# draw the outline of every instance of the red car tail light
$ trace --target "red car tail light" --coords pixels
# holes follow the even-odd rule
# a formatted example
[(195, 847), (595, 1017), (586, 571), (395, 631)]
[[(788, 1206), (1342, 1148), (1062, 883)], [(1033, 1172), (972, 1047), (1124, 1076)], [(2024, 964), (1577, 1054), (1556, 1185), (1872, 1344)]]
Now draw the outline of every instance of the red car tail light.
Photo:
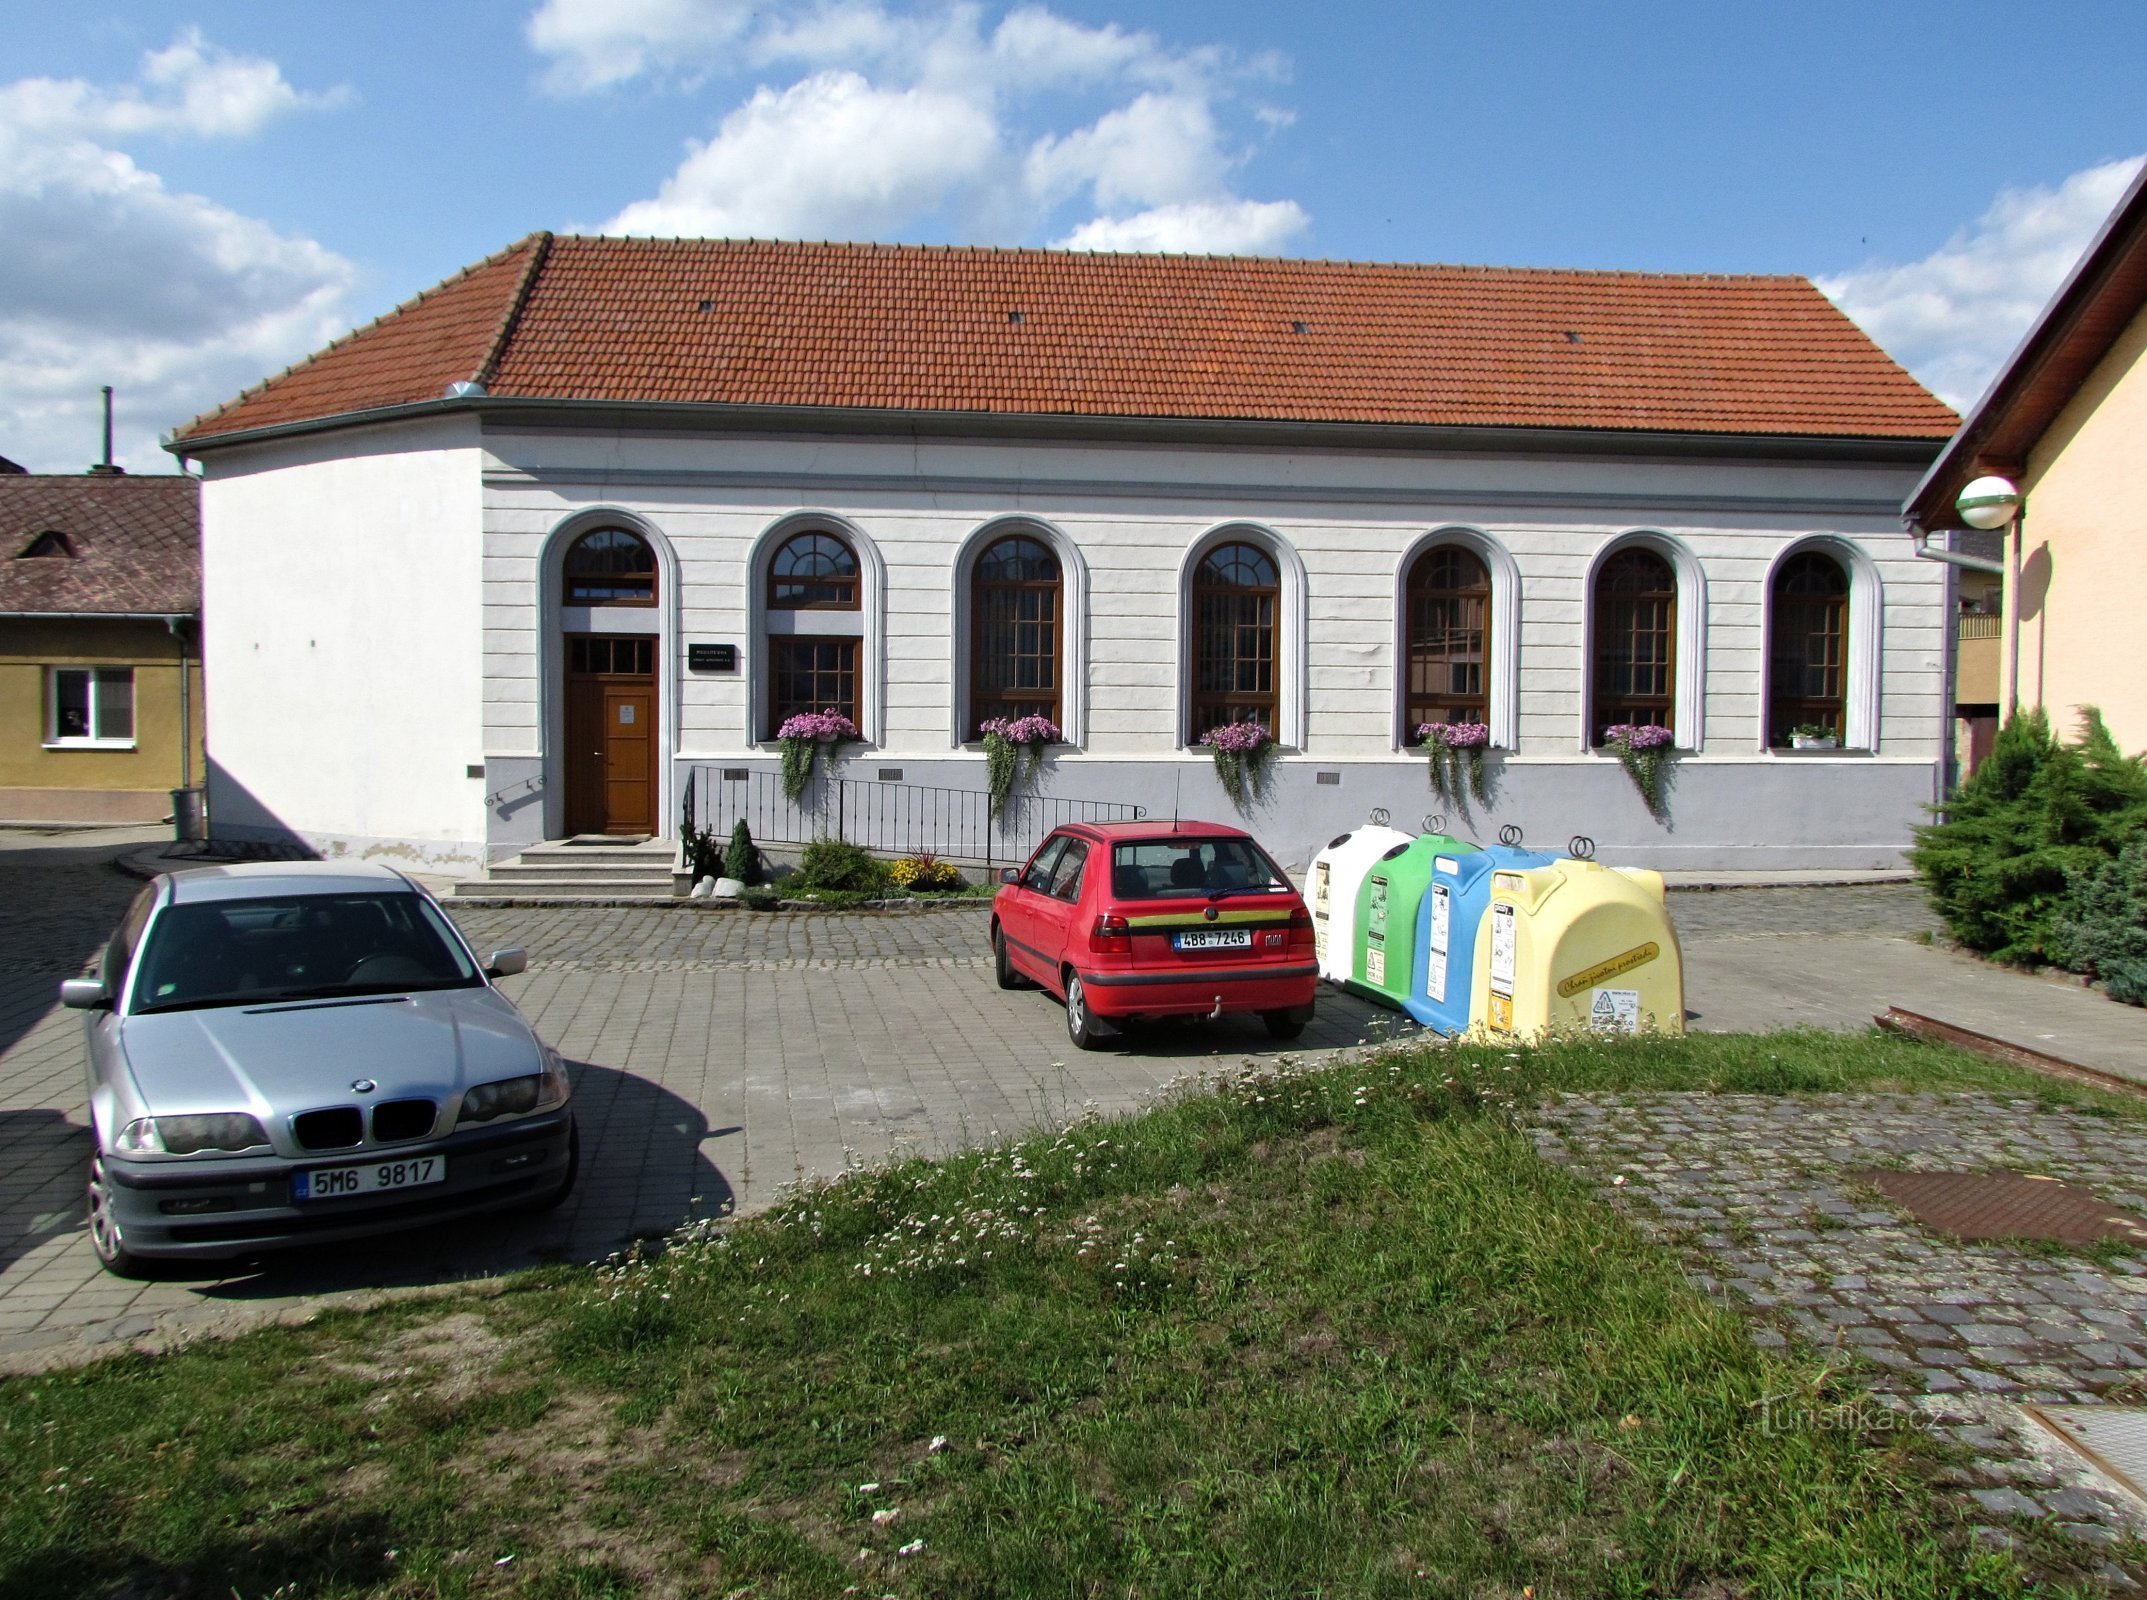
[(1293, 952), (1299, 951), (1310, 953), (1315, 949), (1315, 931), (1313, 919), (1309, 911), (1301, 904), (1291, 912), (1289, 933), (1290, 947)]
[(1089, 935), (1089, 948), (1094, 952), (1104, 954), (1131, 954), (1131, 930), (1129, 921), (1121, 916), (1107, 914), (1098, 917)]

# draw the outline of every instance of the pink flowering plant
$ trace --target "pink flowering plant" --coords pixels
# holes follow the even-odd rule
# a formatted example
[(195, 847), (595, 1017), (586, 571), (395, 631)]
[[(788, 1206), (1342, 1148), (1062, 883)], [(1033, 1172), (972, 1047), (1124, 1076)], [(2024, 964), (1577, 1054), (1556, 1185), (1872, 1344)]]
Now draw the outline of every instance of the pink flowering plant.
[(833, 708), (796, 714), (781, 723), (776, 736), (782, 748), (782, 785), (786, 798), (794, 804), (802, 800), (812, 780), (823, 749), (830, 753), (841, 743), (858, 741), (862, 737), (853, 719)]
[(1613, 724), (1605, 729), (1602, 744), (1616, 754), (1652, 814), (1659, 819), (1665, 816), (1666, 803), (1665, 782), (1674, 753), (1674, 736), (1671, 728), (1650, 724)]
[(1020, 781), (1034, 777), (1042, 768), (1046, 748), (1064, 741), (1063, 730), (1048, 717), (1032, 713), (1018, 718), (999, 717), (983, 720), (977, 727), (987, 758), (988, 813), (997, 820)]
[(1466, 810), (1469, 797), (1482, 804), (1489, 804), (1485, 755), (1489, 745), (1490, 731), (1487, 724), (1468, 722), (1423, 723), (1416, 729), (1417, 740), (1429, 757), (1430, 785), (1435, 795)]
[(1253, 721), (1228, 723), (1204, 732), (1198, 742), (1209, 749), (1219, 780), (1234, 805), (1244, 812), (1265, 793), (1276, 749), (1273, 734), (1264, 724)]

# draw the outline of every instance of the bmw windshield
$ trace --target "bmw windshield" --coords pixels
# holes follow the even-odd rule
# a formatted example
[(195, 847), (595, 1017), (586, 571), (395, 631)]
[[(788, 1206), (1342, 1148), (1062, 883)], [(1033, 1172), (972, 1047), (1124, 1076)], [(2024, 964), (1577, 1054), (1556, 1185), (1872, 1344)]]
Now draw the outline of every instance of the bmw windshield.
[(482, 978), (436, 908), (421, 895), (404, 891), (203, 901), (168, 906), (155, 918), (137, 962), (131, 1010), (135, 1015), (210, 1007), (480, 986)]

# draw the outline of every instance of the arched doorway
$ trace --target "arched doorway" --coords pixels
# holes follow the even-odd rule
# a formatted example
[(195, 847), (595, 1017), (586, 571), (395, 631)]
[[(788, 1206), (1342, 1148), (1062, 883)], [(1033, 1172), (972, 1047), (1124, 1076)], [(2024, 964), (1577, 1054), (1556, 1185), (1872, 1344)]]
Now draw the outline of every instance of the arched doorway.
[(564, 823), (567, 834), (650, 835), (658, 830), (660, 691), (657, 677), (659, 576), (655, 554), (645, 539), (629, 529), (606, 525), (581, 534), (564, 553), (561, 588), (564, 683)]

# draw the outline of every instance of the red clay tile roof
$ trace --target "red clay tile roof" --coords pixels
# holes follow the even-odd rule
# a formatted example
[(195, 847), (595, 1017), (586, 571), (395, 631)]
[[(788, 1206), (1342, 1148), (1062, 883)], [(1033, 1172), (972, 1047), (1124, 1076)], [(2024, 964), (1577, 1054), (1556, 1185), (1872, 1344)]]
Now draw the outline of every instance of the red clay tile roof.
[[(197, 614), (200, 609), (199, 483), (191, 476), (0, 475), (0, 614), (30, 612)], [(57, 533), (72, 554), (23, 555), (47, 533)]]
[(1120, 417), (1556, 428), (1942, 439), (1958, 421), (1802, 277), (1647, 274), (938, 247), (538, 236), (489, 259), (181, 430), (183, 442), (438, 398), (452, 381), (480, 380), (494, 397)]

